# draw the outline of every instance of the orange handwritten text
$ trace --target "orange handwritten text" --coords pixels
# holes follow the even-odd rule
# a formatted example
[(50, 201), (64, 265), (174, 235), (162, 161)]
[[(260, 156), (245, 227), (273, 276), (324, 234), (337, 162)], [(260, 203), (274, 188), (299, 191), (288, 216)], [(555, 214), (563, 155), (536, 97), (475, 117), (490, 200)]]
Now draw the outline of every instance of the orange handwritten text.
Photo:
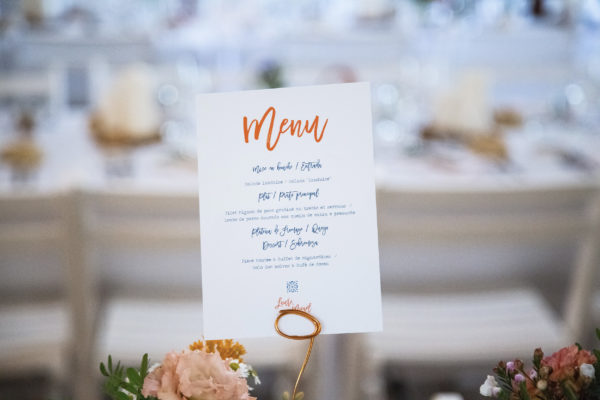
[(307, 304), (306, 306), (302, 306), (298, 304), (295, 304), (290, 298), (284, 299), (281, 297), (278, 298), (277, 305), (273, 308), (278, 309), (291, 309), (304, 311), (310, 313), (312, 307), (312, 303)]
[(244, 139), (248, 144), (251, 131), (254, 130), (254, 139), (259, 140), (263, 125), (267, 121), (269, 122), (268, 131), (266, 139), (266, 146), (269, 151), (273, 151), (277, 145), (280, 139), (282, 134), (289, 132), (291, 136), (301, 137), (305, 134), (313, 134), (315, 142), (319, 143), (322, 139), (329, 119), (326, 119), (319, 133), (319, 117), (317, 114), (312, 121), (308, 120), (290, 120), (284, 117), (279, 124), (278, 132), (274, 134), (276, 111), (274, 107), (269, 107), (265, 112), (260, 120), (254, 118), (248, 125), (248, 117), (244, 116), (243, 121)]

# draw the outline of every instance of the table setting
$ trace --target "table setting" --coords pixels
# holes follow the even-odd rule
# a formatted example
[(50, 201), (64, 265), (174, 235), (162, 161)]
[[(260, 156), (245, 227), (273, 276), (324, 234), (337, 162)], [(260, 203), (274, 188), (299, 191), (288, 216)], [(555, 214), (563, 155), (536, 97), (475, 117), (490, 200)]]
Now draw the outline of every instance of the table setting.
[(593, 1), (413, 0), (304, 1), (287, 5), (276, 0), (209, 2), (190, 0), (94, 4), (84, 2), (27, 0), (0, 4), (0, 304), (0, 398), (116, 400), (300, 400), (314, 398), (441, 400), (596, 400), (599, 396), (599, 354), (600, 294), (598, 288), (600, 221), (600, 11)]

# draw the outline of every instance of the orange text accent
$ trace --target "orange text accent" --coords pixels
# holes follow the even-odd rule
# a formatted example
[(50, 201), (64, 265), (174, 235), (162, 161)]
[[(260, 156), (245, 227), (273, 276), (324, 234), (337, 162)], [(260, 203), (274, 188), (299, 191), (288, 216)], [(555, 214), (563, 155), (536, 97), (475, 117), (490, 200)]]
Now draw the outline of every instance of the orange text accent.
[(293, 302), (290, 298), (284, 299), (280, 296), (278, 300), (277, 301), (277, 305), (273, 308), (278, 309), (291, 309), (303, 311), (308, 312), (310, 313), (312, 306), (312, 302), (304, 306), (302, 306)]
[(267, 137), (266, 138), (266, 146), (269, 151), (273, 151), (277, 145), (280, 139), (282, 134), (289, 132), (291, 136), (301, 137), (305, 134), (313, 134), (314, 139), (318, 144), (322, 139), (329, 119), (325, 120), (319, 133), (319, 117), (317, 114), (312, 121), (308, 120), (290, 120), (284, 117), (278, 125), (279, 129), (275, 135), (273, 129), (275, 125), (276, 112), (275, 108), (271, 106), (265, 112), (260, 120), (254, 118), (248, 125), (248, 117), (244, 116), (243, 121), (244, 139), (248, 144), (251, 131), (254, 130), (254, 139), (258, 141), (265, 121), (269, 121)]

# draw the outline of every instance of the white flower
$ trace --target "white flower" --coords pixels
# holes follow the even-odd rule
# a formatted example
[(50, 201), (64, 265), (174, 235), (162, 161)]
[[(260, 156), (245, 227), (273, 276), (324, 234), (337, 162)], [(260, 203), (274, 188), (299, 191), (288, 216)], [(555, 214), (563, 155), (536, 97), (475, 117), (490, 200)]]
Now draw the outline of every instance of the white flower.
[(249, 376), (249, 370), (250, 370), (247, 364), (241, 363), (239, 363), (239, 367), (237, 371), (241, 377), (246, 378)]
[(253, 376), (255, 386), (261, 383), (259, 378), (256, 372), (251, 365), (239, 362), (236, 358), (230, 361), (230, 366), (233, 370), (237, 372), (239, 376), (246, 379)]
[(480, 389), (480, 393), (482, 396), (491, 397), (496, 397), (499, 393), (501, 389), (500, 388), (494, 376), (488, 375), (486, 380), (483, 385), (481, 385)]
[(580, 372), (583, 376), (594, 379), (595, 375), (595, 370), (593, 365), (585, 363), (584, 363), (580, 365)]
[(258, 375), (257, 375), (256, 371), (252, 369), (250, 373), (251, 377), (252, 375), (254, 379), (254, 384), (256, 385), (260, 385), (261, 383), (261, 382)]

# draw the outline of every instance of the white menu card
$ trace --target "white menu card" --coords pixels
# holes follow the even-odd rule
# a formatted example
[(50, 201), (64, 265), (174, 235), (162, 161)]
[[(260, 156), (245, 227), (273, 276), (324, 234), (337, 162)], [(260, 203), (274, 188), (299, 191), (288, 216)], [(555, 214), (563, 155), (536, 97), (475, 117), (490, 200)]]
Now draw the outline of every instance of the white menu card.
[[(320, 319), (324, 334), (381, 331), (381, 300), (375, 196), (370, 94), (369, 83), (344, 84), (198, 95), (197, 104), (199, 146), (198, 150), (204, 337), (211, 339), (275, 336), (274, 321), (281, 309), (301, 309)], [(288, 334), (305, 334), (311, 331), (293, 332), (305, 326), (292, 320)]]

